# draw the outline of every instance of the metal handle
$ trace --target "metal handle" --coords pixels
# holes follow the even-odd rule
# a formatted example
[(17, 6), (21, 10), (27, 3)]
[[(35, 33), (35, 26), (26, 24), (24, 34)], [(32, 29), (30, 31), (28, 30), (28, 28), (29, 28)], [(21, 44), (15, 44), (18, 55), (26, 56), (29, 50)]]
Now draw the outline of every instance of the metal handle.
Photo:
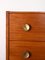
[(26, 59), (31, 57), (31, 52), (27, 51), (26, 50), (23, 54), (23, 58), (25, 58)]
[(26, 23), (23, 27), (24, 32), (25, 31), (29, 31), (31, 29), (31, 25), (27, 24)]

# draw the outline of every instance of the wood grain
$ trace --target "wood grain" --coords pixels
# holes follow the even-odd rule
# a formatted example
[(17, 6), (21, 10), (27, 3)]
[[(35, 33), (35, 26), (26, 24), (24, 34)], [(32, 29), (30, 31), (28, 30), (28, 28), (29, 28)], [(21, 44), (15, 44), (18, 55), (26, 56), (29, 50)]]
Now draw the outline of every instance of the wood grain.
[[(6, 12), (6, 60), (45, 60), (45, 13), (39, 12)], [(29, 51), (33, 54), (32, 55), (29, 59), (26, 59), (22, 58), (22, 53), (27, 50)], [(32, 26), (30, 27), (32, 27), (30, 31), (26, 32), (23, 30), (23, 28), (24, 24), (28, 24)]]
[(30, 58), (26, 60), (45, 60), (45, 42), (26, 42), (22, 41), (24, 42), (18, 41), (10, 41), (10, 60), (24, 60), (24, 57), (23, 59), (22, 55), (26, 50), (31, 52), (32, 53)]
[[(10, 40), (14, 40), (17, 41), (17, 40), (21, 41), (25, 40), (23, 41), (45, 41), (45, 14), (43, 14), (37, 13), (39, 14), (35, 13), (34, 14), (32, 13), (33, 14), (29, 13), (25, 14), (27, 13), (22, 14), (24, 13), (20, 14), (22, 13), (13, 13), (11, 14), (10, 15)], [(24, 24), (28, 24), (32, 26), (31, 30), (27, 32), (26, 33), (23, 29)]]

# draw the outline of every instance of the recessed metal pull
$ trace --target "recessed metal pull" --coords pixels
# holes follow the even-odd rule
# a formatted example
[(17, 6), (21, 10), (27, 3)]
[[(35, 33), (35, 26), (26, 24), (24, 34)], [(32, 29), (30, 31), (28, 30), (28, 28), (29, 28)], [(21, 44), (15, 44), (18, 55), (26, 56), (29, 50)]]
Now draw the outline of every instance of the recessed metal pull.
[(29, 31), (31, 29), (31, 25), (27, 24), (26, 23), (23, 27), (24, 32), (25, 31)]

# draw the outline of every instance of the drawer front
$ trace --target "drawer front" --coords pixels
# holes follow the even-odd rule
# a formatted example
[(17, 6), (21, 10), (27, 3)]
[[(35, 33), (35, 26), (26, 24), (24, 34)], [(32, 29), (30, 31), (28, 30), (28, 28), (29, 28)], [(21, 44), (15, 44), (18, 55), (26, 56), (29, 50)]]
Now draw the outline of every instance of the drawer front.
[[(20, 41), (24, 40), (25, 42), (25, 40), (34, 41), (45, 41), (45, 14), (41, 13), (43, 14), (39, 13), (10, 13), (9, 16), (9, 30), (10, 36), (10, 40), (16, 40), (14, 41), (20, 40)], [(25, 24), (28, 24), (30, 28), (31, 25), (31, 27), (29, 31), (25, 31), (24, 28)]]
[[(9, 58), (10, 60), (45, 60), (45, 42), (25, 42), (23, 41), (23, 42), (19, 42), (19, 41), (12, 41), (10, 42), (10, 54), (9, 54)], [(30, 57), (26, 58), (23, 56), (23, 54), (25, 51), (29, 51), (30, 52), (30, 54), (29, 53)], [(31, 54), (31, 55), (30, 55)]]

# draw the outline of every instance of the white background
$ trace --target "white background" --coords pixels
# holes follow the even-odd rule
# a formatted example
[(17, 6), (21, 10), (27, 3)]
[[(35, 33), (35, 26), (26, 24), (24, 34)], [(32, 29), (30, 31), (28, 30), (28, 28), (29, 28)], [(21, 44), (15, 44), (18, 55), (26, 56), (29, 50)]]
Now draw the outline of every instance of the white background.
[(6, 11), (34, 11), (41, 12), (45, 12), (45, 0), (0, 0), (0, 60), (6, 60)]

